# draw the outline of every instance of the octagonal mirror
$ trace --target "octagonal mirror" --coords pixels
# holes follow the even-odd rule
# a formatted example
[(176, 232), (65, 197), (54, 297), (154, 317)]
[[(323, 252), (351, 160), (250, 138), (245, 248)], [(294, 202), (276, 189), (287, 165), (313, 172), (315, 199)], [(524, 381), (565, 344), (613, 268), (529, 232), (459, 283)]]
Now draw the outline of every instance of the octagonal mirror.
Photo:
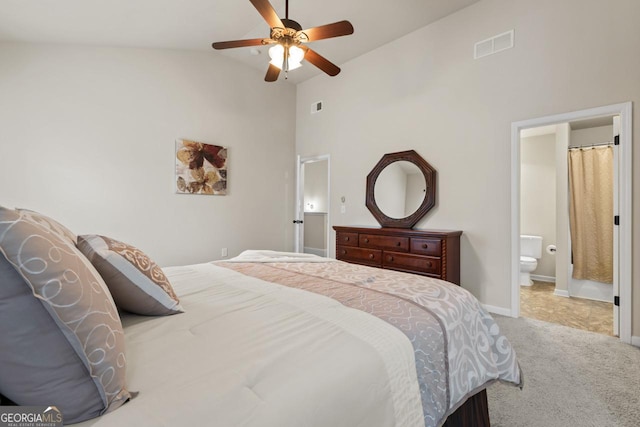
[(401, 152), (385, 154), (373, 169), (367, 177), (366, 205), (382, 227), (411, 228), (435, 205), (436, 195), (436, 171), (419, 155), (413, 150)]

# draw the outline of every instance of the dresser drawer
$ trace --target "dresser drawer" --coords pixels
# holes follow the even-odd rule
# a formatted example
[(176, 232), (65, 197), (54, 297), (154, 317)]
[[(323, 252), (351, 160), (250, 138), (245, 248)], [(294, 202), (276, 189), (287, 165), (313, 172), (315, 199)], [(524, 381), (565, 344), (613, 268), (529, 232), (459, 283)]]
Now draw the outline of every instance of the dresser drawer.
[(376, 235), (368, 234), (359, 234), (359, 246), (362, 247), (374, 248), (386, 250), (392, 250), (402, 252), (408, 252), (409, 248), (409, 238), (405, 237)]
[(435, 256), (441, 256), (442, 250), (441, 240), (437, 239), (432, 239), (412, 238), (410, 245), (410, 252), (417, 254)]
[(356, 227), (334, 226), (336, 233), (336, 258), (348, 262), (379, 268), (384, 268), (436, 278), (460, 285), (460, 239), (461, 231), (449, 230), (425, 230), (369, 227)]
[(338, 232), (336, 234), (336, 244), (339, 245), (354, 246), (358, 246), (358, 233)]
[(441, 262), (440, 258), (422, 256), (402, 253), (390, 252), (385, 252), (383, 256), (383, 267), (388, 268), (422, 273), (439, 276), (441, 275)]
[(345, 246), (339, 245), (336, 249), (336, 259), (350, 261), (375, 266), (382, 266), (382, 251), (373, 249)]

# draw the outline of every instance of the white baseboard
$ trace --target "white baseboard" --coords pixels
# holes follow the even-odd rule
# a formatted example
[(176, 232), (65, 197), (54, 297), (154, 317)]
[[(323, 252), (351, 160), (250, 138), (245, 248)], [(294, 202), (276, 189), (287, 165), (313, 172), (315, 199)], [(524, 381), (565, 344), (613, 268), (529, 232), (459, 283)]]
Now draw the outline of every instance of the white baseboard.
[(489, 312), (495, 314), (497, 314), (509, 317), (513, 317), (511, 309), (500, 307), (484, 304), (480, 304)]
[(533, 275), (532, 273), (531, 278), (533, 280), (544, 282), (555, 283), (556, 281), (556, 277), (537, 275)]
[(633, 346), (640, 347), (640, 336), (632, 336), (631, 339), (631, 343)]
[(566, 290), (564, 290), (554, 289), (554, 295), (558, 296), (563, 297), (569, 298), (570, 296), (568, 291)]

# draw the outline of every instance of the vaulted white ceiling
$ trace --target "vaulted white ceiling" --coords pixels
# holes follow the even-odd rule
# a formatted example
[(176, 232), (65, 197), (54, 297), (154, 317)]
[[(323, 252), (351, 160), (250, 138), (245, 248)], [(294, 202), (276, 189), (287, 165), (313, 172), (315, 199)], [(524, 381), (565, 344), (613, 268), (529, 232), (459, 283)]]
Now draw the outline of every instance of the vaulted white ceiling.
[[(241, 48), (215, 52), (211, 47), (211, 42), (269, 36), (269, 27), (248, 0), (0, 0), (0, 41), (12, 41), (46, 43), (67, 43), (106, 46), (163, 48), (211, 51), (211, 55), (226, 55), (255, 68), (266, 71), (268, 60), (267, 47), (257, 47), (258, 54), (250, 48)], [(391, 1), (371, 0), (289, 0), (289, 18), (298, 21), (304, 29), (348, 19), (356, 29), (353, 35), (311, 43), (311, 47), (341, 68), (345, 62), (442, 18), (480, 0), (395, 0)], [(289, 73), (289, 79), (293, 84), (323, 73), (307, 62), (304, 67)], [(281, 17), (285, 16), (285, 0), (272, 0), (272, 5)]]

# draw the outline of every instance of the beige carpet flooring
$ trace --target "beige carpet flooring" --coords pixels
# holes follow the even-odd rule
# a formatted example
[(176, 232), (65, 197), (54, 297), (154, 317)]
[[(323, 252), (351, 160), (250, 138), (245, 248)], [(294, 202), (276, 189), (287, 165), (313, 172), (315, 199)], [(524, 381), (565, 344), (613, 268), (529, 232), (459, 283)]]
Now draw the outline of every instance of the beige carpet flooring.
[(588, 331), (609, 335), (613, 336), (613, 305), (610, 303), (572, 297), (568, 298), (554, 295), (555, 284), (551, 283), (534, 281), (534, 285), (530, 287), (520, 287), (521, 317), (531, 318)]
[(511, 318), (494, 315), (496, 321), (515, 349), (524, 377), (524, 386), (522, 390), (508, 384), (494, 383), (488, 388), (489, 408), (492, 427), (636, 427), (640, 425), (640, 349), (623, 343), (617, 338), (537, 320), (524, 318)]

